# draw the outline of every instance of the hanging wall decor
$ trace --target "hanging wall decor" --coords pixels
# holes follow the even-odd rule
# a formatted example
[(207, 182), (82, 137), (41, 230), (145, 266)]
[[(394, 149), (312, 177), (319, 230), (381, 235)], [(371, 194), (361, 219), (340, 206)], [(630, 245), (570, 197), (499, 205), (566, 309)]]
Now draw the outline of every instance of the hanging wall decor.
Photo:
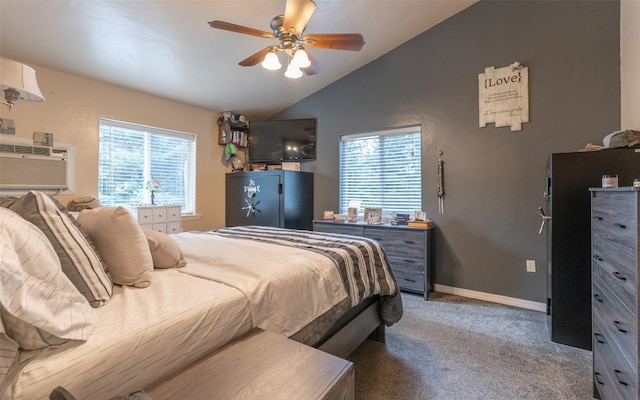
[(486, 127), (488, 123), (495, 123), (496, 127), (510, 126), (512, 131), (522, 131), (522, 123), (529, 122), (528, 79), (528, 68), (522, 66), (518, 61), (509, 66), (500, 68), (490, 67), (485, 68), (485, 72), (478, 75), (479, 99), (479, 127)]

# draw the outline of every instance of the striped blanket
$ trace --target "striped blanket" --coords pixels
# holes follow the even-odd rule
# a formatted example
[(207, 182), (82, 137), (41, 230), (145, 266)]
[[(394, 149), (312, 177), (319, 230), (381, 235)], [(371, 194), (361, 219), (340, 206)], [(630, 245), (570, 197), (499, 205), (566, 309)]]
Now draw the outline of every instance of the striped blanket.
[(386, 325), (390, 326), (402, 317), (402, 302), (395, 278), (389, 264), (385, 253), (382, 247), (377, 241), (362, 237), (259, 226), (238, 226), (240, 227), (223, 228), (210, 233), (230, 238), (257, 240), (262, 242), (305, 249), (322, 254), (331, 259), (339, 271), (353, 307), (359, 304), (365, 299), (374, 295), (380, 295), (381, 301), (381, 318)]

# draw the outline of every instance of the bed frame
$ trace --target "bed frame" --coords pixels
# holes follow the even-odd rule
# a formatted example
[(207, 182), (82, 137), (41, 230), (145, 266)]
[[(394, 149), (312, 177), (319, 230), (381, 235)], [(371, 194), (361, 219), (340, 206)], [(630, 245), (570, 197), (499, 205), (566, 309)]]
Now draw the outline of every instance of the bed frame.
[(353, 317), (340, 329), (316, 347), (321, 350), (341, 358), (347, 358), (365, 339), (370, 338), (384, 344), (385, 340), (385, 326), (380, 317), (379, 310), (379, 300), (377, 299), (367, 306), (364, 310)]

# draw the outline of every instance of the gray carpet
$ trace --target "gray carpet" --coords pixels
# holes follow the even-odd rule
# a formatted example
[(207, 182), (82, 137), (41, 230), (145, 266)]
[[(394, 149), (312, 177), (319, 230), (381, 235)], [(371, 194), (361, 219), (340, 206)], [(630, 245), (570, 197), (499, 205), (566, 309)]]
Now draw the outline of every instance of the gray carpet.
[(425, 400), (459, 400), (580, 399), (592, 399), (591, 352), (550, 342), (545, 313), (437, 293), (425, 303), (421, 296), (403, 293), (404, 315), (400, 322), (386, 330), (386, 344), (367, 340), (348, 358), (356, 367), (356, 400), (420, 399)]

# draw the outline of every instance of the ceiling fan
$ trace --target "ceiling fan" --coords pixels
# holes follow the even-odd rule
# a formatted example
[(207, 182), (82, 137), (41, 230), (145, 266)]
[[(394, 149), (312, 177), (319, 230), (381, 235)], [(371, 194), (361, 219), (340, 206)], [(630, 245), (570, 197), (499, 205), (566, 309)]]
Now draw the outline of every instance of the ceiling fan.
[(304, 73), (308, 75), (318, 74), (324, 68), (304, 47), (359, 51), (365, 43), (362, 35), (358, 33), (336, 34), (314, 34), (302, 35), (316, 6), (313, 0), (286, 0), (285, 14), (274, 17), (271, 21), (270, 26), (273, 33), (217, 20), (209, 22), (210, 27), (255, 36), (280, 40), (280, 44), (268, 46), (238, 63), (242, 66), (253, 66), (262, 61), (261, 65), (266, 69), (275, 70), (282, 68), (277, 56), (280, 51), (286, 53), (290, 59), (285, 76), (292, 78), (299, 78)]

